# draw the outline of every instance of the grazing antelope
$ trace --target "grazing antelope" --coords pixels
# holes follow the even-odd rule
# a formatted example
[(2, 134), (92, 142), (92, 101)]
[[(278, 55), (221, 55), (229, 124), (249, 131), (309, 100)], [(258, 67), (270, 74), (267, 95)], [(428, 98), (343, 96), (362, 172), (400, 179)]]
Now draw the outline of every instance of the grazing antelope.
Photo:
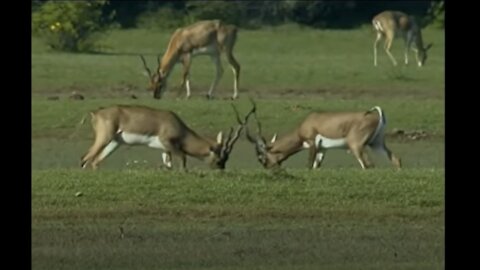
[(394, 66), (396, 66), (397, 62), (390, 51), (391, 46), (394, 39), (400, 37), (405, 41), (405, 49), (404, 53), (405, 59), (405, 64), (408, 64), (408, 55), (410, 49), (414, 50), (418, 66), (421, 67), (426, 63), (427, 57), (427, 51), (431, 48), (432, 43), (424, 47), (422, 36), (421, 29), (414, 17), (399, 11), (384, 11), (373, 17), (372, 22), (374, 28), (377, 34), (374, 44), (374, 66), (377, 66), (377, 46), (382, 37), (385, 38), (385, 42), (384, 49), (391, 60)]
[(143, 106), (117, 105), (90, 112), (92, 125), (95, 133), (95, 141), (88, 151), (81, 159), (81, 167), (85, 168), (90, 163), (93, 169), (97, 169), (99, 163), (117, 149), (120, 144), (135, 145), (144, 145), (152, 148), (161, 149), (163, 162), (168, 168), (172, 168), (172, 155), (180, 158), (182, 169), (186, 169), (186, 155), (206, 161), (213, 169), (224, 169), (233, 147), (253, 110), (248, 113), (242, 121), (234, 105), (232, 103), (239, 125), (235, 130), (232, 126), (228, 137), (225, 141), (221, 130), (215, 140), (201, 136), (187, 126), (179, 116), (172, 111), (155, 109)]
[(395, 167), (401, 168), (401, 161), (386, 147), (384, 139), (384, 133), (386, 122), (385, 115), (380, 107), (375, 107), (370, 110), (362, 112), (312, 112), (303, 120), (297, 128), (277, 139), (276, 133), (268, 144), (262, 135), (260, 123), (257, 118), (254, 109), (254, 117), (257, 124), (257, 133), (255, 137), (251, 135), (247, 125), (246, 130), (247, 139), (254, 144), (258, 160), (266, 168), (280, 167), (281, 163), (294, 154), (305, 149), (310, 149), (309, 167), (314, 169), (319, 168), (328, 149), (349, 149), (357, 159), (363, 169), (373, 166), (364, 151), (364, 146), (369, 146), (373, 149), (384, 154), (388, 157)]
[(191, 94), (190, 81), (190, 76), (189, 72), (193, 57), (199, 55), (206, 55), (210, 56), (216, 68), (216, 74), (208, 92), (207, 98), (211, 99), (218, 83), (223, 74), (223, 69), (220, 56), (224, 52), (234, 74), (234, 91), (232, 99), (238, 98), (238, 87), (240, 71), (240, 66), (233, 54), (233, 49), (236, 42), (237, 34), (237, 27), (233, 25), (227, 25), (219, 20), (209, 20), (205, 21), (200, 21), (184, 28), (178, 28), (171, 37), (166, 50), (162, 58), (157, 57), (158, 63), (157, 71), (153, 74), (147, 66), (144, 57), (140, 56), (150, 80), (147, 90), (153, 91), (155, 99), (160, 99), (167, 86), (167, 80), (177, 62), (181, 62), (183, 66), (183, 75), (182, 86), (186, 86), (186, 97), (189, 98)]

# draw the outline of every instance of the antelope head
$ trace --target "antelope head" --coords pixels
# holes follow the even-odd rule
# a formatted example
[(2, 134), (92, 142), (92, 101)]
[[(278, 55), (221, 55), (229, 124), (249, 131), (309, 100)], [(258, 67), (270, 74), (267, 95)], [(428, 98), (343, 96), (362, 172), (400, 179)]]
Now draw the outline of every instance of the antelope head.
[(254, 135), (250, 134), (247, 124), (246, 127), (246, 136), (249, 142), (255, 145), (255, 149), (258, 161), (266, 168), (271, 168), (279, 166), (282, 161), (279, 155), (276, 155), (269, 152), (272, 147), (272, 145), (276, 140), (277, 136), (276, 133), (268, 144), (262, 133), (261, 125), (257, 118), (256, 113), (256, 106), (253, 100), (250, 99), (253, 105), (253, 113), (257, 128), (256, 134)]
[(222, 132), (219, 132), (216, 139), (216, 144), (210, 148), (211, 153), (208, 159), (211, 168), (216, 169), (224, 169), (234, 145), (240, 136), (241, 132), (246, 125), (249, 117), (254, 113), (255, 107), (252, 108), (246, 116), (242, 120), (235, 106), (232, 103), (232, 107), (235, 113), (238, 124), (237, 128), (231, 127), (227, 138), (225, 140)]
[(160, 69), (160, 65), (161, 61), (160, 56), (157, 56), (158, 67), (156, 72), (153, 75), (150, 69), (149, 69), (143, 56), (141, 54), (140, 57), (143, 63), (144, 67), (146, 71), (145, 75), (149, 78), (149, 83), (146, 90), (154, 92), (153, 93), (153, 97), (156, 99), (161, 99), (163, 93), (166, 88), (167, 84), (166, 77), (162, 72)]
[(423, 66), (424, 66), (428, 57), (427, 52), (432, 46), (434, 44), (430, 43), (425, 47), (418, 50), (418, 66), (422, 67)]

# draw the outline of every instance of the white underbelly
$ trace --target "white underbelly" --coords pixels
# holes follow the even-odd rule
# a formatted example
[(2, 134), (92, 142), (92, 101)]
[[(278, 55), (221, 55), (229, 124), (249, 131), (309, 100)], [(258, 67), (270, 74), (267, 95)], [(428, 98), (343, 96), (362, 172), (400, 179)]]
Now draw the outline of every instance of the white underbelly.
[(315, 146), (316, 144), (317, 148), (320, 147), (325, 149), (340, 148), (347, 148), (348, 144), (347, 146), (346, 138), (341, 138), (333, 139), (325, 137), (319, 134), (315, 137)]
[(165, 148), (158, 136), (151, 136), (140, 134), (131, 133), (125, 132), (120, 132), (119, 135), (122, 141), (122, 143), (132, 145), (145, 145), (149, 147), (154, 148), (165, 150)]
[(213, 54), (215, 51), (215, 47), (213, 46), (205, 46), (207, 47), (203, 47), (197, 48), (192, 50), (192, 55), (194, 56), (208, 54)]

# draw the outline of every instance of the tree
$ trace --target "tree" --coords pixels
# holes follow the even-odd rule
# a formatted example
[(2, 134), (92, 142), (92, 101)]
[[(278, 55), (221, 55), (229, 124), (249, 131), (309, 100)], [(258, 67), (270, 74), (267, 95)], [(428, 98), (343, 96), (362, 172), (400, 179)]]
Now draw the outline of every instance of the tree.
[(108, 4), (108, 0), (95, 1), (64, 1), (60, 2), (54, 1), (48, 1), (36, 8), (38, 9), (32, 13), (32, 27), (33, 33), (41, 37), (53, 50), (70, 51), (75, 52), (92, 50), (95, 46), (99, 34), (108, 29), (109, 23), (113, 17), (114, 13), (104, 16), (101, 9)]

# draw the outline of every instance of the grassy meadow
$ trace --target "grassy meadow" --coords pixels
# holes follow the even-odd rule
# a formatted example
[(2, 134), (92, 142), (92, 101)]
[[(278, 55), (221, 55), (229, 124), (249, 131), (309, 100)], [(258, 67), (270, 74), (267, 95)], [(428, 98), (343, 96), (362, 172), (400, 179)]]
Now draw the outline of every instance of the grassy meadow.
[[(52, 52), (35, 36), (32, 40), (32, 269), (444, 269), (444, 31), (430, 29), (424, 30), (424, 41), (434, 43), (425, 67), (417, 68), (412, 52), (410, 65), (394, 67), (379, 45), (379, 67), (373, 67), (373, 48), (374, 34), (369, 27), (353, 30), (315, 30), (288, 25), (254, 31), (240, 30), (234, 53), (242, 68), (240, 79), (240, 99), (230, 102), (233, 86), (232, 72), (224, 59), (224, 75), (215, 94), (217, 99), (208, 101), (205, 96), (216, 70), (208, 57), (194, 57), (191, 72), (192, 98), (184, 100), (185, 91), (179, 88), (181, 68), (178, 64), (169, 81), (169, 89), (163, 100), (154, 100), (145, 89), (147, 82), (139, 54), (145, 55), (151, 69), (155, 68), (157, 54), (163, 53), (171, 33), (140, 29), (112, 31), (101, 40), (102, 48), (99, 52), (78, 54)], [(311, 110), (365, 110), (379, 104), (387, 115), (387, 143), (393, 152), (402, 158), (404, 169), (396, 172), (386, 159), (372, 155), (376, 168), (363, 172), (353, 156), (343, 151), (328, 151), (321, 170), (306, 170), (307, 153), (301, 152), (284, 163), (284, 170), (266, 171), (256, 160), (253, 148), (242, 135), (233, 151), (225, 172), (210, 171), (202, 162), (188, 158), (189, 172), (162, 169), (160, 151), (143, 147), (121, 147), (101, 164), (98, 171), (80, 170), (80, 157), (94, 140), (89, 121), (79, 127), (80, 119), (94, 108), (116, 104), (140, 104), (174, 110), (199, 134), (214, 137), (220, 129), (225, 132), (236, 123), (230, 103), (234, 103), (241, 112), (247, 112), (250, 106), (247, 96), (255, 99), (265, 135), (281, 134), (293, 128)], [(399, 63), (403, 63), (403, 41), (397, 40), (392, 51)], [(419, 138), (394, 135), (397, 130), (424, 132), (426, 136)], [(83, 95), (85, 100), (72, 100), (67, 97), (74, 91)]]

